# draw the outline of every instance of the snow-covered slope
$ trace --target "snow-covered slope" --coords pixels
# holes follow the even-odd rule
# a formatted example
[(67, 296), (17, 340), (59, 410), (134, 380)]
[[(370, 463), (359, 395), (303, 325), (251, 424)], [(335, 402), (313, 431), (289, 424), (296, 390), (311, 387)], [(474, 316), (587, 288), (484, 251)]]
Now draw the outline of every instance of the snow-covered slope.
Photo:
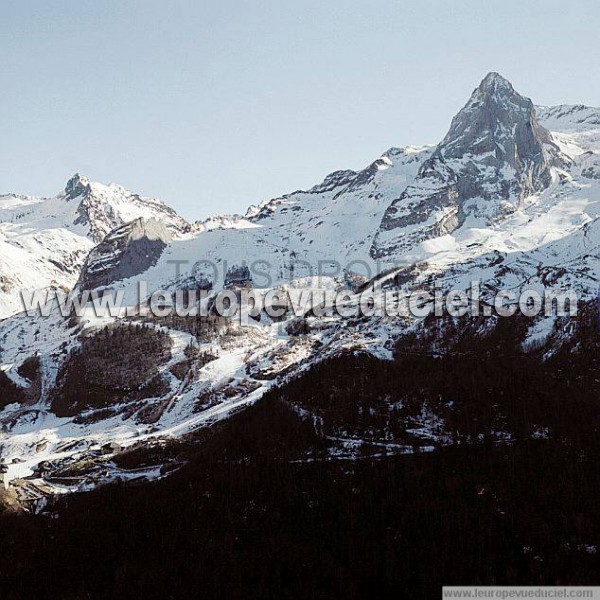
[(0, 319), (23, 310), (18, 291), (50, 288), (71, 289), (78, 278), (87, 253), (113, 229), (133, 220), (141, 218), (159, 220), (175, 237), (190, 230), (189, 224), (161, 201), (142, 197), (114, 184), (107, 186), (92, 182), (77, 174), (68, 181), (64, 191), (52, 198), (39, 198), (28, 196), (10, 195), (0, 196), (0, 315)]
[[(437, 148), (392, 148), (362, 171), (336, 171), (308, 191), (295, 192), (249, 208), (244, 220), (235, 220), (235, 226), (210, 228), (174, 241), (157, 264), (146, 274), (156, 287), (161, 283), (177, 286), (173, 261), (180, 261), (185, 276), (208, 278), (216, 289), (223, 285), (228, 267), (243, 263), (256, 266), (255, 287), (269, 287), (324, 273), (342, 278), (348, 271), (368, 277), (380, 270), (426, 261), (431, 272), (441, 272), (454, 264), (496, 252), (507, 254), (530, 251), (575, 234), (599, 216), (600, 183), (598, 165), (600, 142), (595, 141), (599, 111), (580, 108), (567, 119), (562, 109), (539, 109), (539, 120), (532, 102), (515, 91), (509, 82), (494, 72), (485, 78), (453, 121), (450, 130)], [(549, 132), (543, 124), (558, 128), (559, 132)], [(190, 268), (199, 259), (211, 262)]]
[(240, 215), (215, 215), (207, 218), (201, 221), (197, 221), (192, 224), (192, 231), (198, 233), (215, 229), (224, 229), (247, 228), (252, 226), (251, 222), (247, 219)]
[(370, 264), (369, 249), (383, 215), (390, 204), (404, 188), (412, 182), (424, 160), (429, 157), (432, 149), (428, 147), (407, 147), (403, 148), (391, 148), (362, 171), (338, 171), (327, 176), (323, 182), (306, 192), (298, 192), (266, 202), (258, 207), (252, 207), (247, 216), (255, 223), (277, 235), (283, 243), (284, 248), (314, 265), (319, 260), (339, 261), (343, 266), (352, 261), (366, 261)]
[[(397, 195), (415, 176), (421, 163), (432, 151), (427, 147), (392, 148), (362, 171), (336, 172), (326, 177), (323, 182), (307, 191), (297, 191), (250, 208), (245, 217), (212, 218), (201, 224), (194, 224), (192, 232), (175, 239), (164, 252), (157, 264), (142, 275), (150, 284), (149, 289), (174, 288), (198, 281), (208, 281), (216, 290), (224, 285), (229, 270), (243, 263), (252, 267), (255, 286), (267, 288), (323, 273), (342, 277), (347, 270), (369, 279), (376, 273), (376, 263), (369, 255), (369, 249), (385, 210)], [(124, 287), (135, 288), (130, 281)]]
[[(267, 289), (309, 284), (321, 273), (321, 284), (331, 288), (345, 287), (353, 277), (362, 282), (384, 270), (386, 285), (400, 296), (412, 287), (438, 280), (443, 286), (467, 288), (472, 280), (482, 281), (484, 299), (498, 289), (571, 289), (587, 302), (597, 296), (600, 283), (600, 110), (581, 106), (536, 107), (498, 74), (490, 73), (451, 123), (448, 133), (437, 147), (391, 148), (361, 171), (337, 170), (308, 191), (299, 191), (250, 207), (245, 216), (214, 217), (190, 226), (161, 203), (140, 198), (116, 186), (100, 186), (76, 176), (58, 197), (46, 200), (13, 196), (0, 198), (0, 287), (6, 290), (0, 302), (4, 315), (14, 311), (13, 294), (21, 287), (73, 286), (89, 253), (82, 281), (86, 287), (106, 286), (123, 291), (126, 304), (136, 306), (139, 281), (146, 282), (148, 291), (207, 288), (217, 291), (247, 264), (252, 274), (251, 286)], [(16, 370), (29, 356), (41, 357), (41, 392), (35, 407), (7, 406), (0, 415), (6, 429), (2, 453), (7, 458), (25, 455), (26, 465), (14, 467), (13, 477), (28, 473), (44, 459), (66, 464), (76, 455), (89, 458), (106, 441), (149, 443), (163, 436), (179, 435), (206, 424), (254, 400), (280, 379), (347, 348), (389, 356), (390, 340), (415, 326), (416, 321), (387, 317), (355, 321), (309, 318), (305, 327), (292, 333), (290, 314), (280, 324), (264, 318), (245, 328), (227, 327), (198, 348), (217, 359), (205, 364), (188, 360), (185, 348), (196, 341), (172, 324), (167, 328), (173, 347), (171, 359), (159, 367), (169, 389), (130, 405), (116, 406), (109, 416), (95, 410), (79, 419), (52, 415), (49, 401), (58, 370), (81, 340), (108, 322), (84, 317), (75, 328), (54, 309), (49, 318), (37, 322), (18, 314), (0, 324), (0, 366), (15, 385), (27, 386)], [(553, 330), (554, 320), (532, 320), (528, 339), (539, 339)], [(171, 369), (186, 364), (187, 373), (180, 381)], [(98, 271), (111, 277), (88, 277)], [(44, 451), (35, 452), (45, 439)]]

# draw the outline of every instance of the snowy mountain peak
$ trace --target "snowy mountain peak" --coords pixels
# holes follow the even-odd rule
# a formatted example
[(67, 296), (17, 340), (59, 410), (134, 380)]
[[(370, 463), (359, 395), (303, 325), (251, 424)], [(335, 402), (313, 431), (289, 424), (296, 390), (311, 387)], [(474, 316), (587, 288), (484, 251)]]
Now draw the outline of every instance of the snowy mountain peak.
[(88, 178), (79, 174), (80, 173), (75, 173), (68, 181), (65, 187), (65, 194), (68, 199), (75, 198), (86, 194), (91, 190), (90, 183)]
[(0, 288), (0, 319), (22, 310), (19, 294), (19, 289), (36, 289), (52, 287), (71, 289), (77, 281), (87, 254), (113, 230), (141, 218), (148, 222), (158, 222), (176, 237), (191, 230), (191, 226), (172, 209), (159, 200), (143, 197), (115, 184), (108, 185), (92, 182), (80, 174), (75, 174), (67, 183), (64, 190), (51, 199), (12, 195), (0, 198), (0, 278), (3, 282)]
[(515, 93), (512, 83), (497, 72), (489, 72), (484, 78), (476, 90), (480, 95), (488, 94), (492, 95), (504, 93)]
[(543, 161), (543, 144), (551, 144), (551, 135), (538, 123), (532, 101), (516, 92), (508, 81), (496, 73), (489, 73), (473, 92), (468, 102), (453, 119), (449, 130), (437, 151), (445, 158), (462, 158), (466, 155), (478, 155), (489, 154), (488, 163), (494, 159), (508, 162), (513, 168), (517, 168), (524, 163), (533, 161), (539, 163)]
[(76, 174), (67, 183), (63, 198), (67, 202), (75, 199), (79, 200), (73, 225), (82, 226), (88, 231), (87, 236), (97, 243), (101, 241), (111, 230), (124, 224), (141, 217), (148, 219), (153, 218), (164, 223), (167, 228), (175, 235), (190, 231), (190, 225), (171, 208), (159, 200), (145, 197), (136, 194), (117, 184), (106, 185), (89, 181), (87, 177)]
[(426, 240), (451, 233), (463, 225), (471, 213), (484, 226), (517, 210), (527, 197), (546, 189), (552, 181), (551, 167), (565, 167), (568, 160), (561, 152), (548, 131), (538, 123), (532, 101), (516, 92), (510, 82), (494, 72), (488, 74), (474, 91), (466, 104), (453, 119), (448, 132), (431, 157), (424, 162), (415, 181), (390, 206), (383, 217), (381, 228), (372, 248), (371, 255), (378, 258), (412, 250)]

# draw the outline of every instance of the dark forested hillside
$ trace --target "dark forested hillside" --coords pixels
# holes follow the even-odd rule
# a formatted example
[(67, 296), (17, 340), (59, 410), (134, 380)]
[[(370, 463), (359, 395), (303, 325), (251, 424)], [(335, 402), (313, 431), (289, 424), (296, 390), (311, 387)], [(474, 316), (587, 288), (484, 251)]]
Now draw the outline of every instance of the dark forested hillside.
[(59, 416), (73, 416), (86, 409), (93, 408), (101, 408), (121, 401), (138, 391), (143, 386), (152, 386), (165, 393), (156, 367), (170, 358), (170, 337), (158, 328), (139, 325), (121, 325), (106, 328), (94, 335), (83, 339), (80, 347), (69, 357), (58, 376), (57, 387), (53, 394), (52, 410)]
[[(398, 347), (394, 361), (382, 361), (366, 355), (343, 355), (268, 393), (260, 402), (170, 449), (187, 457), (187, 465), (168, 478), (153, 483), (112, 485), (57, 501), (45, 514), (37, 516), (6, 514), (0, 519), (0, 584), (3, 598), (345, 598), (437, 598), (442, 584), (600, 584), (600, 517), (596, 500), (600, 482), (600, 404), (594, 324), (591, 320), (582, 323), (579, 340), (542, 361), (542, 352), (523, 352), (511, 344), (511, 352), (494, 352), (502, 342), (497, 338), (482, 342), (476, 354), (456, 351), (443, 356), (408, 345)], [(435, 452), (390, 456), (363, 452), (342, 460), (330, 452), (333, 438), (341, 432), (365, 440), (407, 440), (412, 419), (418, 419), (424, 403), (440, 415), (450, 437)], [(497, 429), (510, 435), (494, 437)]]

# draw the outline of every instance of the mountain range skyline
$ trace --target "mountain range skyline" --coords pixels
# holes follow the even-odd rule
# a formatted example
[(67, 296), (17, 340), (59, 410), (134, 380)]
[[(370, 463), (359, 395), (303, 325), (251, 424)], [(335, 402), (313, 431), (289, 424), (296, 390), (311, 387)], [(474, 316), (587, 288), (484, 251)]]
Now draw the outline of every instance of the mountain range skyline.
[[(595, 63), (586, 30), (594, 31), (594, 12), (586, 1), (560, 7), (560, 28), (556, 15), (558, 8), (545, 5), (542, 12), (513, 2), (481, 8), (470, 2), (451, 8), (438, 1), (417, 10), (408, 3), (389, 4), (385, 10), (370, 11), (363, 2), (352, 10), (336, 11), (335, 3), (311, 8), (331, 23), (332, 31), (307, 19), (307, 6), (289, 8), (289, 18), (273, 7), (251, 7), (244, 1), (229, 23), (215, 6), (204, 12), (184, 1), (180, 9), (187, 18), (177, 23), (161, 14), (156, 2), (146, 2), (141, 13), (109, 0), (101, 10), (90, 3), (50, 7), (32, 0), (39, 11), (24, 22), (19, 7), (9, 10), (3, 22), (5, 97), (0, 122), (4, 135), (0, 151), (2, 191), (51, 196), (71, 173), (79, 172), (96, 181), (118, 182), (145, 195), (163, 198), (189, 220), (217, 213), (242, 212), (246, 206), (308, 185), (341, 166), (357, 169), (389, 145), (427, 144), (439, 141), (446, 123), (461, 106), (464, 90), (489, 70), (499, 70), (528, 95), (545, 105), (580, 102), (595, 106)], [(557, 35), (570, 37), (570, 52), (556, 53), (552, 61), (542, 59), (554, 51), (550, 37), (537, 35), (527, 21), (550, 22)], [(483, 51), (491, 18), (503, 43)], [(361, 13), (380, 32), (376, 38), (361, 26)], [(118, 61), (119, 50), (130, 53), (129, 63)], [(251, 22), (262, 35), (254, 37), (246, 26)], [(435, 35), (423, 40), (425, 22)], [(260, 47), (252, 54), (244, 49), (255, 42)], [(149, 35), (157, 27), (165, 38)], [(345, 45), (346, 53), (337, 51), (340, 43)], [(452, 36), (453, 27), (464, 34)]]
[[(284, 190), (283, 194), (264, 198), (255, 198), (245, 205), (239, 202), (239, 210), (234, 212), (221, 212), (217, 211), (204, 215), (200, 209), (196, 214), (192, 211), (184, 211), (188, 216), (186, 220), (190, 223), (196, 223), (211, 222), (213, 218), (228, 217), (245, 217), (254, 210), (256, 206), (269, 203), (288, 194), (309, 189), (308, 188), (297, 189), (293, 192), (289, 190)], [(537, 111), (563, 107), (588, 109), (592, 111), (600, 111), (597, 107), (580, 104), (560, 104), (553, 106), (542, 104), (535, 104), (535, 110)], [(41, 195), (31, 194), (29, 190), (22, 189), (20, 190), (0, 190), (0, 196), (21, 196), (35, 198), (51, 198), (53, 194), (47, 195)], [(65, 188), (58, 189), (66, 189), (75, 181), (91, 182), (92, 178), (88, 177), (88, 173), (76, 171), (63, 180), (67, 181)], [(490, 78), (496, 78), (507, 83), (512, 89), (512, 85), (506, 77), (496, 71), (489, 71), (476, 89), (474, 93)], [(413, 141), (408, 147), (417, 149), (437, 146), (439, 142), (424, 143)], [(344, 165), (337, 165), (341, 168), (325, 174), (321, 181), (326, 181), (332, 175), (343, 172)], [(102, 185), (123, 187), (119, 181), (110, 180), (109, 182), (102, 182)], [(398, 146), (390, 146), (379, 156), (384, 157), (387, 152)], [(439, 136), (440, 141), (444, 136), (444, 129)], [(176, 209), (174, 204), (170, 203), (171, 208)], [(158, 197), (144, 194), (145, 197)], [(362, 168), (369, 168), (368, 164)], [(356, 173), (362, 170), (351, 171)], [(165, 204), (170, 204), (162, 199)], [(182, 212), (178, 211), (182, 216)]]

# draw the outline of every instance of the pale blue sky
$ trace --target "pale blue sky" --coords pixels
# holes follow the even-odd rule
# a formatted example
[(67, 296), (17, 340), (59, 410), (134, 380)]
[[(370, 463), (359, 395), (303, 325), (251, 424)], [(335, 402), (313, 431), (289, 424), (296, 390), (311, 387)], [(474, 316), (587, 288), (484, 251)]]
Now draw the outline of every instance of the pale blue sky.
[(163, 199), (191, 220), (216, 213), (244, 211), (247, 205), (317, 183), (332, 169), (363, 167), (390, 146), (436, 142), (443, 136), (453, 115), (488, 71), (497, 70), (512, 81), (517, 90), (542, 104), (569, 103), (600, 104), (600, 65), (598, 47), (600, 8), (597, 0), (405, 1), (335, 0), (255, 1), (0, 0), (0, 191), (52, 195), (62, 189), (70, 174), (78, 171), (100, 182), (118, 182), (132, 190)]

